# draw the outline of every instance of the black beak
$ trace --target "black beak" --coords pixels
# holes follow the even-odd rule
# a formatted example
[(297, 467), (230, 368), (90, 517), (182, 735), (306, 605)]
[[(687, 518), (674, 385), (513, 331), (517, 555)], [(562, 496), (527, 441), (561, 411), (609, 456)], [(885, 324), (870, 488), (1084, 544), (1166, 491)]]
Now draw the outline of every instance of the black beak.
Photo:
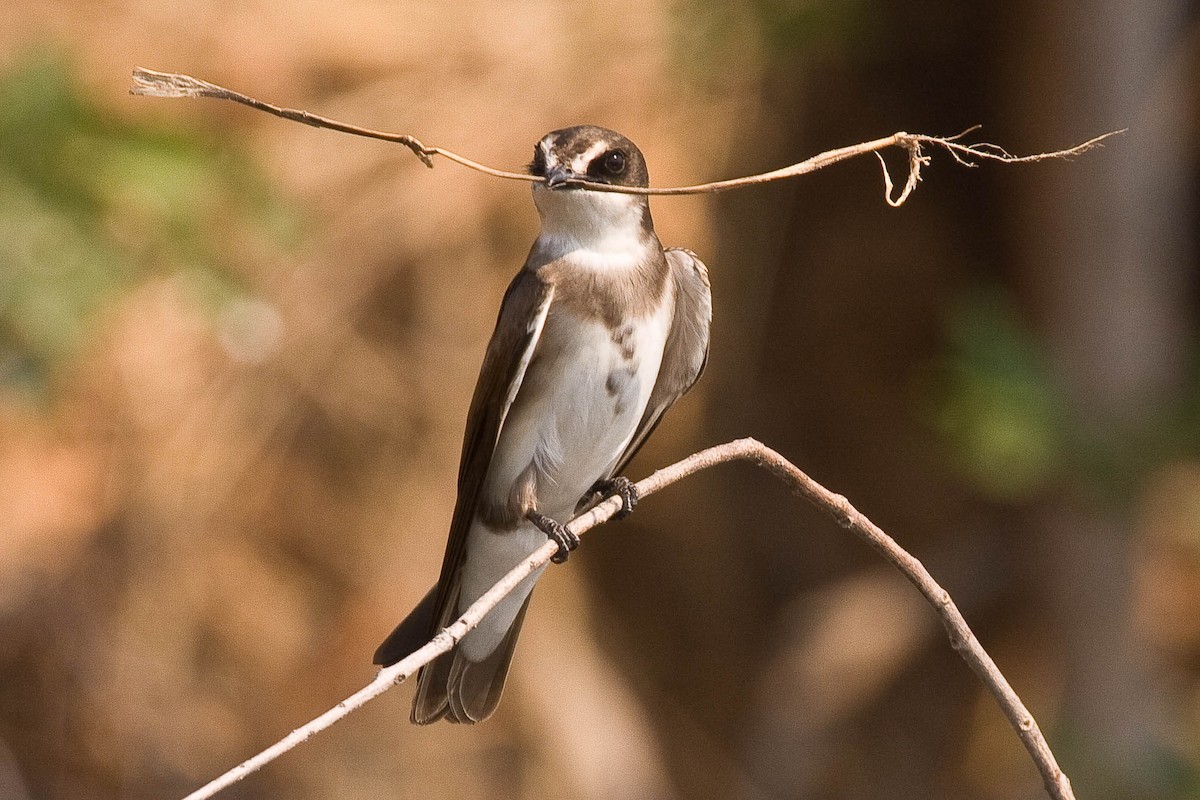
[(547, 171), (545, 176), (547, 188), (555, 189), (561, 186), (568, 186), (578, 180), (578, 176), (570, 169), (560, 165), (557, 165)]

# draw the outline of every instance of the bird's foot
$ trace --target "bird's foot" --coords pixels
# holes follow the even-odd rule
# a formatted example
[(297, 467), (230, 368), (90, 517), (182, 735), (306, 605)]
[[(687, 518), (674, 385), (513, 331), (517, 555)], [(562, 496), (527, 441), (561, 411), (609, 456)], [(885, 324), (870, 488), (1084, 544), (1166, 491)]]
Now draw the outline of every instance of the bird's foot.
[(571, 531), (563, 523), (532, 510), (527, 515), (527, 519), (546, 534), (548, 538), (556, 543), (559, 549), (551, 559), (553, 563), (559, 564), (566, 561), (571, 551), (577, 547), (580, 540), (579, 536)]
[(623, 476), (619, 476), (611, 479), (599, 481), (590, 488), (590, 493), (600, 495), (602, 501), (618, 495), (622, 501), (622, 508), (614, 515), (614, 519), (619, 520), (624, 519), (630, 515), (640, 499), (640, 494), (635, 484)]

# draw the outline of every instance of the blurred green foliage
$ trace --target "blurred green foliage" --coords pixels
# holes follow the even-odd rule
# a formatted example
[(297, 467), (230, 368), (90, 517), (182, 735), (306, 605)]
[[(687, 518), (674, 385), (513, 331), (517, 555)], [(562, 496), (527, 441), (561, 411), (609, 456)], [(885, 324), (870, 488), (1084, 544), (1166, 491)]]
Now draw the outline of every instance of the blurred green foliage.
[(872, 0), (754, 0), (750, 5), (765, 44), (775, 56), (836, 52), (859, 55), (875, 51), (881, 42), (878, 27), (882, 12)]
[(946, 312), (946, 345), (922, 394), (927, 402), (924, 415), (942, 436), (952, 462), (964, 479), (984, 495), (997, 501), (1028, 502), (1069, 475), (1094, 489), (1095, 500), (1121, 507), (1133, 501), (1147, 475), (1170, 459), (1191, 459), (1200, 448), (1200, 363), (1183, 386), (1181, 402), (1147, 409), (1144, 417), (1121, 424), (1082, 419), (1070, 413), (1044, 353), (1044, 345), (1020, 313), (1016, 298), (1002, 287), (981, 285), (965, 292)]
[(1066, 453), (1067, 416), (1063, 402), (1056, 392), (1036, 338), (1022, 321), (1014, 299), (997, 287), (972, 289), (949, 308), (946, 319), (947, 350), (935, 368), (930, 417), (947, 444), (953, 462), (965, 479), (987, 496), (1000, 501), (1023, 501), (1045, 489), (1061, 470)]
[(231, 226), (258, 228), (280, 242), (295, 235), (296, 221), (268, 190), (247, 159), (194, 133), (169, 131), (123, 120), (86, 96), (64, 56), (43, 54), (28, 56), (0, 76), (0, 388), (15, 389), (35, 399), (49, 399), (56, 374), (70, 364), (103, 313), (148, 274), (182, 271), (203, 301), (214, 307), (240, 291), (224, 247), (223, 237)]
[(682, 74), (701, 82), (728, 68), (764, 57), (770, 62), (792, 63), (799, 59), (816, 60), (827, 58), (866, 61), (876, 60), (887, 46), (886, 27), (877, 0), (746, 0), (732, 3), (709, 0), (689, 0), (675, 7), (675, 59)]

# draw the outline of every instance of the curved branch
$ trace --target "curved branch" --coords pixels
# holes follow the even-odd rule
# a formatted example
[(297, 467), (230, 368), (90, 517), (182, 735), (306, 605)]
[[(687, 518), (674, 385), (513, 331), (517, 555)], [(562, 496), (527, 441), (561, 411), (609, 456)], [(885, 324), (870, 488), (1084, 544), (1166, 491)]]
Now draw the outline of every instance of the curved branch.
[[(989, 689), (1040, 771), (1047, 793), (1056, 800), (1074, 800), (1070, 782), (1059, 766), (1035, 720), (971, 630), (948, 593), (933, 578), (923, 565), (841, 496), (824, 488), (777, 452), (754, 439), (745, 438), (703, 450), (658, 471), (635, 485), (642, 497), (653, 494), (701, 470), (732, 461), (748, 461), (782, 480), (792, 491), (828, 513), (841, 527), (849, 529), (877, 550), (914, 585), (936, 610), (949, 636), (952, 645)], [(265, 750), (184, 798), (198, 800), (210, 797), (263, 766), (406, 679), (441, 654), (450, 651), (499, 601), (536, 569), (548, 563), (558, 547), (550, 540), (518, 565), (470, 607), (456, 622), (439, 632), (430, 642), (395, 665), (382, 669), (369, 685)], [(567, 527), (579, 535), (612, 518), (623, 506), (619, 497), (612, 497), (572, 520)]]
[[(924, 144), (944, 148), (963, 166), (976, 166), (975, 158), (1006, 163), (1024, 163), (1075, 156), (1097, 147), (1106, 139), (1125, 130), (1109, 132), (1067, 149), (1025, 156), (1012, 155), (998, 145), (987, 143), (964, 144), (957, 140), (979, 127), (975, 126), (954, 136), (942, 137), (901, 132), (871, 141), (827, 151), (792, 165), (756, 175), (679, 187), (626, 187), (581, 180), (573, 180), (571, 184), (597, 191), (643, 195), (687, 195), (716, 193), (801, 176), (850, 158), (880, 151), (890, 147), (900, 147), (908, 151), (909, 173), (904, 188), (894, 200), (892, 180), (884, 163), (885, 199), (893, 208), (902, 205), (917, 186), (922, 168), (931, 161), (922, 151)], [(407, 147), (428, 167), (433, 168), (432, 156), (439, 156), (474, 170), (499, 178), (529, 182), (543, 182), (544, 178), (486, 166), (446, 149), (427, 146), (411, 135), (385, 132), (355, 126), (305, 111), (272, 105), (235, 91), (187, 75), (135, 68), (131, 94), (158, 97), (206, 97), (233, 101), (290, 120), (321, 128), (402, 144)]]

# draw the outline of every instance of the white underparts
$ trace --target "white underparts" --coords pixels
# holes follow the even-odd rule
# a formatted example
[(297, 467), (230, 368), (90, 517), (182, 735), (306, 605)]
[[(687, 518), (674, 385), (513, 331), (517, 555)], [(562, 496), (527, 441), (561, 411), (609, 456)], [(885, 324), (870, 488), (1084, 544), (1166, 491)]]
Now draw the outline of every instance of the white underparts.
[[(532, 468), (538, 512), (565, 523), (579, 500), (596, 481), (607, 474), (627, 448), (641, 420), (658, 375), (674, 309), (674, 293), (668, 292), (657, 308), (642, 317), (631, 316), (614, 330), (599, 318), (579, 316), (569, 304), (552, 302), (541, 329), (536, 348), (503, 424), (482, 488), (481, 503), (502, 505), (511, 495), (513, 485)], [(608, 279), (620, 281), (646, 263), (648, 243), (641, 230), (643, 200), (623, 195), (535, 188), (534, 195), (544, 224), (539, 246), (560, 254), (568, 281), (574, 271), (601, 273)], [(459, 605), (460, 613), (519, 562), (545, 543), (546, 535), (528, 522), (512, 530), (498, 532), (477, 519), (468, 534)], [(483, 660), (499, 645), (536, 581), (531, 577), (513, 592), (464, 639), (460, 652), (471, 661)]]
[[(579, 253), (581, 260), (607, 254), (614, 266), (621, 267), (634, 259), (640, 259), (646, 245), (642, 222), (645, 198), (626, 194), (575, 189), (548, 189), (542, 184), (534, 184), (533, 197), (541, 218), (541, 242), (548, 247), (552, 257), (569, 253)], [(581, 265), (585, 267), (608, 266), (600, 263)]]

